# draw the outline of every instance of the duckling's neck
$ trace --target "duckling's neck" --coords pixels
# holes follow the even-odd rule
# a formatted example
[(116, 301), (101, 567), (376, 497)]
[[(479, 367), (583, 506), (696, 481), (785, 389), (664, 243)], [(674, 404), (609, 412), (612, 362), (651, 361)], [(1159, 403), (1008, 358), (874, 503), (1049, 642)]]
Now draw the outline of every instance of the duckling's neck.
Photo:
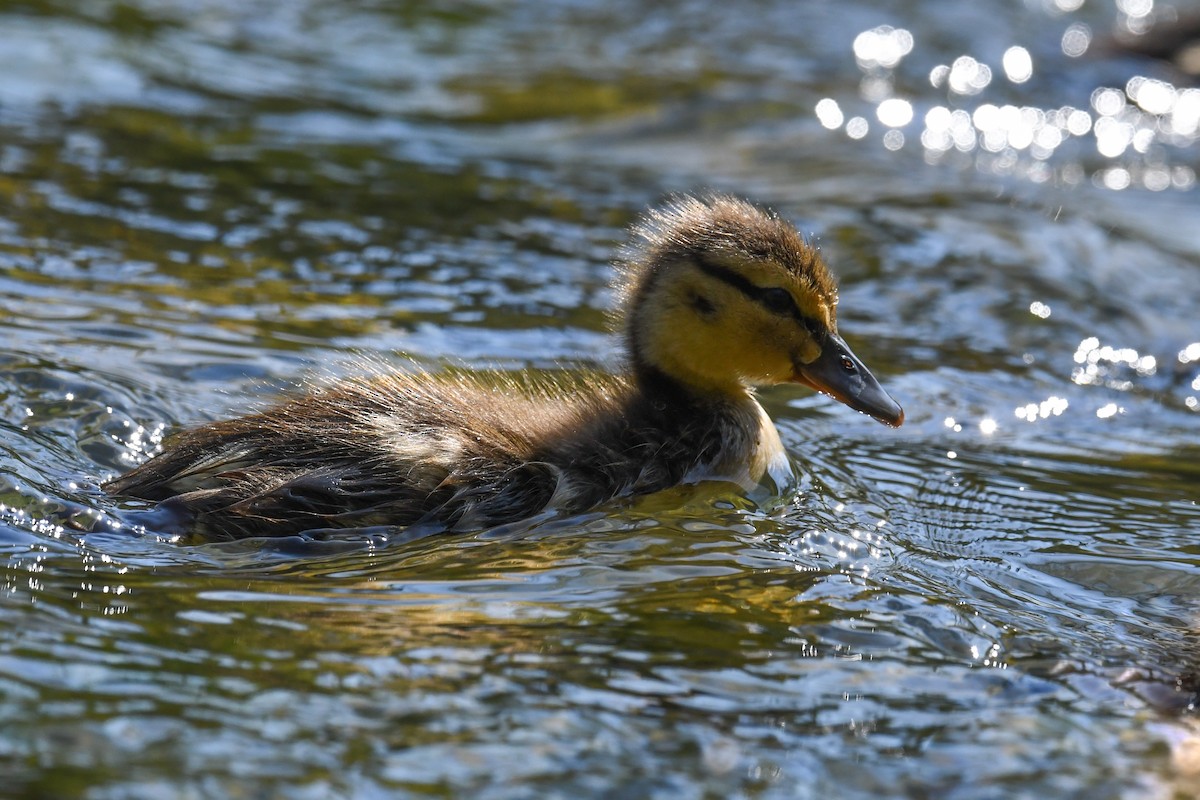
[(737, 405), (747, 400), (754, 402), (750, 389), (737, 385), (723, 391), (694, 385), (691, 381), (675, 376), (658, 366), (638, 359), (635, 354), (632, 360), (631, 369), (635, 384), (642, 395), (656, 407), (679, 410), (726, 405)]
[(697, 453), (697, 464), (683, 480), (691, 482), (707, 479), (731, 480), (749, 491), (767, 476), (780, 487), (791, 481), (791, 467), (774, 424), (749, 388), (739, 383), (734, 391), (720, 391), (692, 386), (654, 366), (634, 361), (633, 371), (635, 390), (652, 415), (662, 420), (664, 431), (682, 427), (678, 434), (683, 439), (695, 438), (698, 428), (707, 432), (699, 438), (707, 443), (706, 453)]

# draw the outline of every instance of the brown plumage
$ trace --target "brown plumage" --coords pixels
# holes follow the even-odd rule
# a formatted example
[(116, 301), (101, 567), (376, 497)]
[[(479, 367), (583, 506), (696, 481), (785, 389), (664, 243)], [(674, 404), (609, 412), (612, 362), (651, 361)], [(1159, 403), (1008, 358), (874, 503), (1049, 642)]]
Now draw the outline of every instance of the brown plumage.
[(684, 482), (716, 477), (749, 485), (787, 466), (775, 429), (753, 396), (753, 386), (793, 381), (812, 386), (895, 426), (904, 416), (835, 333), (836, 287), (818, 252), (782, 221), (732, 197), (712, 196), (702, 199), (683, 197), (646, 217), (624, 262), (619, 305), (629, 367), (625, 375), (541, 381), (496, 373), (377, 375), (356, 379), (285, 401), (264, 412), (194, 428), (171, 439), (165, 452), (104, 486), (110, 493), (166, 502), (192, 532), (211, 538), (290, 535), (330, 528), (403, 527), (422, 522), (450, 530), (478, 529), (531, 516), (548, 507), (577, 512), (619, 495), (648, 493)]

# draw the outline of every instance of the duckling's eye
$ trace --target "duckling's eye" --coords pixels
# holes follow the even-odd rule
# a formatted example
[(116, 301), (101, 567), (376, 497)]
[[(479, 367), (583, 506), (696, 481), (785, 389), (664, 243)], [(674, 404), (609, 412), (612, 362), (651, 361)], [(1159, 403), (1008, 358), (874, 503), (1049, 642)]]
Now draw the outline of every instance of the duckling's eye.
[(760, 299), (763, 305), (769, 310), (775, 313), (784, 314), (790, 314), (796, 310), (795, 300), (788, 291), (782, 288), (776, 287), (761, 290)]

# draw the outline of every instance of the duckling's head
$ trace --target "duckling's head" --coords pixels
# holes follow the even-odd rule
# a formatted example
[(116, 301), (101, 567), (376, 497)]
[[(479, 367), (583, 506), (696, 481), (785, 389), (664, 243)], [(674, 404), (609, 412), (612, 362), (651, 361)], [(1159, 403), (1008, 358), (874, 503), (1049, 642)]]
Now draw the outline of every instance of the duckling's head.
[(661, 375), (697, 394), (743, 395), (749, 387), (792, 382), (808, 385), (890, 426), (900, 426), (905, 415), (836, 332), (837, 285), (817, 250), (806, 242), (791, 225), (743, 201), (722, 194), (703, 197), (682, 196), (648, 215), (634, 231), (639, 240), (625, 260), (625, 278), (621, 297), (622, 321), (628, 353), (639, 376)]

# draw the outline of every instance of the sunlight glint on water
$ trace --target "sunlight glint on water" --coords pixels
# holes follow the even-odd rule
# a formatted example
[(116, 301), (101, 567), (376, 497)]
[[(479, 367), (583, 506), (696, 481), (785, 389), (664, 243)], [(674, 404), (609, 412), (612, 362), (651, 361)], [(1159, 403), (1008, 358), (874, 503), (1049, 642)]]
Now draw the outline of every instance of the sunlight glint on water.
[[(1105, 51), (1110, 38), (1152, 28), (1172, 11), (1162, 2), (831, 4), (601, 3), (391, 8), (348, 4), (92, 3), (0, 11), (0, 175), (0, 306), (6, 334), (0, 377), (0, 759), (9, 793), (59, 797), (589, 797), (981, 797), (1001, 786), (1011, 796), (1111, 798), (1196, 795), (1195, 736), (1200, 519), (1200, 344), (1195, 197), (1198, 88), (1168, 63)], [(459, 537), (193, 543), (164, 534), (145, 504), (104, 497), (98, 483), (154, 453), (180, 427), (248, 410), (287, 392), (383, 362), (397, 368), (612, 369), (616, 353), (604, 332), (613, 254), (634, 214), (666, 193), (710, 186), (754, 196), (813, 236), (840, 278), (839, 330), (909, 413), (895, 432), (796, 386), (762, 393), (798, 471), (797, 484), (778, 496), (705, 485)]]

